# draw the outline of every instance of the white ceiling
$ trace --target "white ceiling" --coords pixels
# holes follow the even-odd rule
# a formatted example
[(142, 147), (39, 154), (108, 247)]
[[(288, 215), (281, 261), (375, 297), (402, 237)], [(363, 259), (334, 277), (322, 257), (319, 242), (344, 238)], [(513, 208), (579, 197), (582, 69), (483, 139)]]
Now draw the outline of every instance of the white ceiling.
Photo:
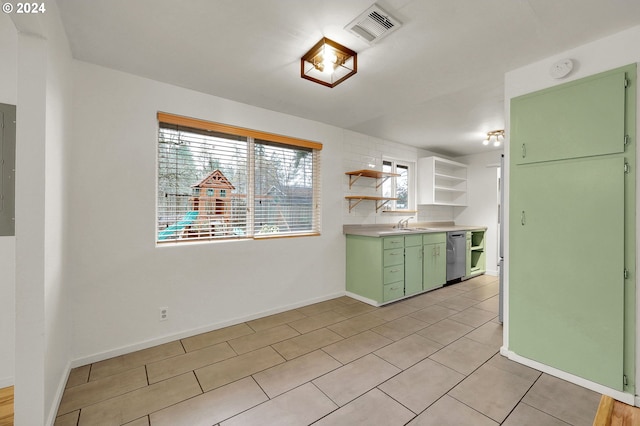
[[(403, 26), (372, 47), (345, 30), (344, 26), (375, 2), (368, 0), (57, 0), (74, 58), (241, 102), (334, 125), (384, 139), (404, 143), (452, 156), (476, 153), (488, 149), (480, 144), (486, 131), (504, 128), (503, 81), (505, 72), (621, 30), (640, 24), (640, 0), (378, 0), (378, 4), (402, 22)], [(358, 74), (331, 89), (300, 78), (300, 57), (324, 35), (358, 52)]]

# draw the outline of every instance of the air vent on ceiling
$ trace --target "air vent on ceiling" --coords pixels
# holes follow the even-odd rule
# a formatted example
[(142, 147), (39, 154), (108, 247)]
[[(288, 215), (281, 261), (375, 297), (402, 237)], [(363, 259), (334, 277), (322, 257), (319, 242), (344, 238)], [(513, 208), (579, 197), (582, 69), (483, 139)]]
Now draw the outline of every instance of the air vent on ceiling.
[(395, 18), (389, 14), (376, 4), (374, 4), (368, 9), (348, 24), (345, 29), (368, 42), (372, 44), (377, 42), (399, 28), (402, 24)]

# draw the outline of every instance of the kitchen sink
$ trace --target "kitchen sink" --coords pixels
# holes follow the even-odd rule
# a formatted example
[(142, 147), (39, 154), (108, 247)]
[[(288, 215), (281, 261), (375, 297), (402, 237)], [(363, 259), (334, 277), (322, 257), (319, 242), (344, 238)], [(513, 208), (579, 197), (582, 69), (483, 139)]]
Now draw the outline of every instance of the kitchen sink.
[(379, 234), (384, 235), (389, 234), (410, 233), (417, 233), (427, 231), (432, 229), (430, 228), (426, 228), (419, 227), (415, 228), (397, 228), (392, 230), (384, 231), (380, 231)]

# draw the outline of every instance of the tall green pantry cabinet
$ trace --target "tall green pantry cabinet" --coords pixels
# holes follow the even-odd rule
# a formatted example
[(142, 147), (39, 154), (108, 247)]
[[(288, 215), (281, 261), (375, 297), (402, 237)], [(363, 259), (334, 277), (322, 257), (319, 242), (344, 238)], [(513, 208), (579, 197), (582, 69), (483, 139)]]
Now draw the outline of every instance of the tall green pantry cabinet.
[(636, 68), (635, 64), (511, 99), (509, 223), (509, 350), (520, 356), (622, 392), (635, 393), (635, 278), (636, 84)]

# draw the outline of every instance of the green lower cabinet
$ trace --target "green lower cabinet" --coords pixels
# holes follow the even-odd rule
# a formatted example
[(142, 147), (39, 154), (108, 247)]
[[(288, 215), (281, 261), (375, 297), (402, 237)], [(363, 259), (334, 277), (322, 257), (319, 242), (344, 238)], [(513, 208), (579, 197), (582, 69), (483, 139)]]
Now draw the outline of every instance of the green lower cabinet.
[(446, 283), (446, 233), (430, 233), (401, 236), (379, 237), (371, 237), (352, 235), (347, 235), (346, 290), (361, 297), (371, 304), (379, 305), (440, 287)]

